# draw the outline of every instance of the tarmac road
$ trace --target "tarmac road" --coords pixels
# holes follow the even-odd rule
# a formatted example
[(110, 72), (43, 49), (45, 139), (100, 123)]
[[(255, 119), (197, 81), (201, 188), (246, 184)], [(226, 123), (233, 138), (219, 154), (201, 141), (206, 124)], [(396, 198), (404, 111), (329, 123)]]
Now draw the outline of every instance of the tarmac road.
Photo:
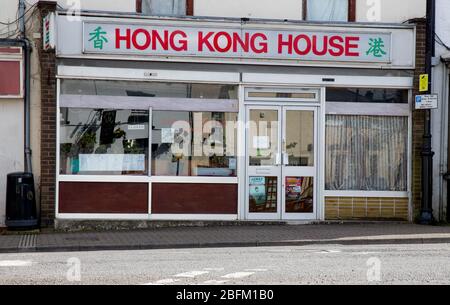
[(73, 252), (23, 253), (0, 254), (0, 284), (183, 284), (411, 284), (450, 284), (450, 244), (415, 244), (413, 245), (349, 245), (345, 246), (335, 245), (270, 247), (222, 248), (112, 251)]

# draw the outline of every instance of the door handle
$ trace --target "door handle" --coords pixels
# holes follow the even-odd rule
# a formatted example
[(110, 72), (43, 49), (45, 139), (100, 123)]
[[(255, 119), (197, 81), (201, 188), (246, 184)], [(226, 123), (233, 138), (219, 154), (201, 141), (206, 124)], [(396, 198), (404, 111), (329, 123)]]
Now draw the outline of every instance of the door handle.
[(282, 165), (288, 165), (289, 162), (288, 157), (286, 143), (286, 139), (283, 138), (282, 141)]
[(277, 166), (282, 165), (282, 154), (278, 153), (275, 156), (275, 165)]
[(287, 153), (285, 151), (283, 154), (283, 165), (289, 165), (289, 157)]

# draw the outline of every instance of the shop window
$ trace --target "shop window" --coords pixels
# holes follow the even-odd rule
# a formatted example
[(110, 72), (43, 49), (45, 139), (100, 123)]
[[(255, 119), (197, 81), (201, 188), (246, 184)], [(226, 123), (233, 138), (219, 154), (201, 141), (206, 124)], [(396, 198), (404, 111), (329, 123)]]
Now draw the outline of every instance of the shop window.
[(162, 16), (176, 16), (193, 15), (193, 0), (136, 0), (136, 11), (145, 15)]
[(93, 95), (116, 96), (152, 97), (173, 98), (186, 98), (209, 99), (237, 99), (237, 87), (233, 85), (211, 84), (189, 83), (148, 82), (119, 81), (101, 80), (80, 80), (69, 79), (61, 81), (61, 94), (74, 95)]
[(78, 108), (61, 108), (60, 113), (60, 173), (75, 175), (144, 175), (148, 173), (148, 136), (149, 110), (92, 109)]
[(341, 190), (346, 191), (350, 190), (365, 191), (407, 191), (407, 166), (408, 118), (399, 116), (369, 116), (347, 115), (326, 115), (326, 169), (325, 182), (327, 190)]
[(356, 0), (304, 0), (303, 3), (304, 20), (313, 21), (355, 21), (355, 5)]
[(236, 176), (237, 163), (236, 154), (236, 129), (237, 113), (225, 112), (203, 112), (181, 111), (152, 111), (152, 175), (161, 176)]
[(355, 88), (327, 88), (326, 94), (326, 98), (327, 102), (342, 102), (365, 103), (408, 103), (408, 90), (404, 89), (389, 89)]

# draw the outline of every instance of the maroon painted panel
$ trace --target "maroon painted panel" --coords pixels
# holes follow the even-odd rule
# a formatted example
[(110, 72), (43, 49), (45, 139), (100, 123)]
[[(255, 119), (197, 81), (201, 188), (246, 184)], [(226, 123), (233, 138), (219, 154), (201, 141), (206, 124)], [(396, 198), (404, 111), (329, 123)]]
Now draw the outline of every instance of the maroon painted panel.
[(152, 183), (152, 213), (159, 214), (213, 214), (237, 214), (238, 188), (238, 184), (215, 184), (193, 183), (180, 184), (178, 183)]
[(60, 182), (59, 187), (59, 213), (128, 213), (132, 214), (137, 213), (148, 213), (148, 183), (123, 183), (101, 182)]
[(22, 53), (21, 52), (21, 48), (13, 47), (0, 47), (0, 53), (18, 54)]
[(21, 92), (20, 87), (21, 82), (20, 79), (21, 75), (20, 70), (20, 60), (14, 61), (0, 61), (0, 95), (20, 95)]

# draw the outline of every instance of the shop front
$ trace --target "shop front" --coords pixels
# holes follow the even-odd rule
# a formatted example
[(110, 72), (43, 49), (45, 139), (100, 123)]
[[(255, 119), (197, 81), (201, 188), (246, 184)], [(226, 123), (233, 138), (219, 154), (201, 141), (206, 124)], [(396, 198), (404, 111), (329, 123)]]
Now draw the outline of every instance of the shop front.
[(390, 219), (411, 220), (411, 161), (412, 113), (411, 102), (415, 61), (415, 27), (411, 25), (324, 24), (262, 21), (119, 17), (84, 14), (79, 22), (69, 21), (62, 12), (56, 18), (57, 46), (56, 218), (60, 220), (73, 219), (144, 220), (239, 220), (306, 221), (332, 219)]

